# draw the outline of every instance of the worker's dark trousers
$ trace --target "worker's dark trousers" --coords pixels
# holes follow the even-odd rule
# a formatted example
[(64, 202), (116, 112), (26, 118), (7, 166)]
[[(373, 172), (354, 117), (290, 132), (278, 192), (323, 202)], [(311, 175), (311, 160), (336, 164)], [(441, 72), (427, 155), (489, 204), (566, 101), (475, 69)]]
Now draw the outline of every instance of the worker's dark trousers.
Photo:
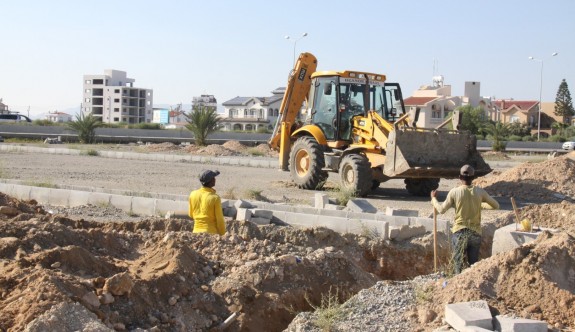
[[(453, 234), (452, 239), (454, 274), (459, 274), (467, 265), (471, 265), (479, 260), (479, 256), (481, 241), (481, 236), (477, 233), (469, 229), (465, 228), (458, 231)], [(467, 257), (467, 263), (465, 260)]]

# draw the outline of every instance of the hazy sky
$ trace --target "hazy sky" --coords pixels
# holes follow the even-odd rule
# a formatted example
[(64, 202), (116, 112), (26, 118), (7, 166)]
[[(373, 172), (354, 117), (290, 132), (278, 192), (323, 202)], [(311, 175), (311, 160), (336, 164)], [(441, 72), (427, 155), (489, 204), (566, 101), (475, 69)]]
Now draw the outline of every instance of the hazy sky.
[(527, 59), (532, 56), (543, 60), (543, 101), (553, 101), (562, 78), (566, 80), (575, 99), (575, 0), (441, 1), (363, 1), (310, 0), (268, 1), (169, 1), (110, 1), (20, 0), (0, 2), (0, 96), (13, 110), (25, 113), (30, 105), (30, 115), (78, 107), (82, 100), (82, 75), (87, 74), (103, 74), (105, 69), (125, 70), (137, 87), (154, 89), (154, 104), (190, 104), (193, 96), (213, 93), (220, 104), (237, 96), (269, 96), (273, 89), (285, 85), (293, 60), (294, 43), (283, 36), (288, 35), (296, 38), (306, 31), (309, 35), (295, 43), (297, 53), (304, 51), (313, 53), (318, 59), (318, 70), (360, 70), (386, 74), (389, 81), (400, 82), (406, 98), (421, 85), (430, 84), (433, 74), (443, 74), (446, 85), (451, 85), (453, 95), (463, 95), (464, 81), (480, 81), (482, 95), (520, 100), (539, 100), (541, 63)]

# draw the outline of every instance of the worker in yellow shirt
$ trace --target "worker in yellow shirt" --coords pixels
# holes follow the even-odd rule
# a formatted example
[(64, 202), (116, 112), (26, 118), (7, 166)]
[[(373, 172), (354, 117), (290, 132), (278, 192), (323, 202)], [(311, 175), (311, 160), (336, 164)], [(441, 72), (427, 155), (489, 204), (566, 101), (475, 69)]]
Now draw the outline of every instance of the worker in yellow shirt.
[[(445, 213), (452, 206), (455, 210), (455, 219), (451, 230), (453, 234), (452, 239), (454, 273), (459, 274), (467, 263), (471, 265), (479, 260), (479, 256), (481, 241), (481, 209), (499, 209), (499, 203), (490, 196), (484, 189), (471, 185), (474, 178), (474, 168), (469, 165), (464, 165), (460, 170), (460, 177), (461, 185), (450, 190), (444, 202), (440, 204), (436, 197), (437, 194), (435, 190), (431, 192), (431, 201), (434, 208), (441, 214)], [(467, 257), (467, 262), (465, 262), (465, 257)]]
[(207, 233), (223, 235), (226, 231), (220, 197), (218, 196), (213, 188), (216, 183), (216, 176), (221, 173), (218, 171), (206, 170), (201, 172), (199, 179), (202, 185), (202, 188), (192, 191), (189, 196), (189, 217), (194, 220), (194, 224), (193, 233)]

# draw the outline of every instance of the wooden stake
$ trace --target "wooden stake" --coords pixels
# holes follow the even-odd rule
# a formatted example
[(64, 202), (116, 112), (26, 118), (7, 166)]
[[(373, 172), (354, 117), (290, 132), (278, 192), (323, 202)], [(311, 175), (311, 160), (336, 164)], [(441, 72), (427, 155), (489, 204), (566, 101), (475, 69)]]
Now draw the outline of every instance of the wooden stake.
[(519, 212), (518, 211), (514, 197), (511, 197), (511, 201), (513, 209), (516, 219), (516, 232), (518, 229), (518, 224), (520, 224)]
[(434, 272), (437, 273), (437, 211), (434, 207), (433, 209), (433, 213), (434, 225), (433, 231), (434, 247)]

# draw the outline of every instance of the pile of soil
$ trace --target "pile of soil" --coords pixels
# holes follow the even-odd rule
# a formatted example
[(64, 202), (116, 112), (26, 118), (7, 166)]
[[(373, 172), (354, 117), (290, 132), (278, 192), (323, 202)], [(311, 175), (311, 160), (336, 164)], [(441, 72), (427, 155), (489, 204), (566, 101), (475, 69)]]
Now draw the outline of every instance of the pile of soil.
[(565, 199), (575, 199), (575, 151), (568, 154), (538, 163), (532, 163), (528, 162), (503, 172), (494, 172), (489, 176), (475, 180), (474, 184), (484, 188), (492, 195), (497, 196), (513, 197), (524, 202), (533, 202), (537, 203), (550, 202), (559, 202)]
[(259, 155), (267, 157), (275, 157), (279, 154), (275, 151), (271, 150), (267, 144), (260, 144), (251, 148), (242, 144), (238, 141), (230, 140), (221, 145), (213, 144), (203, 147), (192, 144), (190, 145), (177, 145), (169, 142), (158, 144), (149, 144), (142, 147), (146, 152), (158, 153), (161, 152), (180, 152), (198, 155), (215, 156), (248, 156)]
[[(508, 314), (523, 318), (542, 320), (554, 327), (560, 329), (575, 327), (575, 238), (566, 232), (554, 233), (544, 232), (532, 243), (481, 261), (451, 279), (444, 279), (431, 283), (425, 291), (430, 297), (411, 313), (416, 317), (420, 312), (420, 323), (424, 323), (420, 330), (428, 331), (442, 324), (441, 319), (444, 315), (445, 305), (451, 303), (484, 300), (488, 303), (493, 315)], [(438, 314), (433, 322), (423, 322), (423, 317), (431, 317)]]
[[(315, 228), (302, 230), (272, 225), (259, 227), (251, 223), (227, 220), (228, 233), (224, 236), (191, 233), (191, 222), (177, 219), (164, 220), (155, 217), (123, 220), (113, 211), (94, 215), (94, 220), (78, 206), (70, 210), (81, 217), (49, 213), (34, 201), (22, 201), (0, 194), (0, 330), (59, 330), (74, 317), (86, 323), (81, 327), (74, 325), (73, 330), (82, 330), (94, 325), (119, 330), (143, 329), (201, 331), (216, 327), (236, 311), (239, 316), (230, 330), (246, 331), (251, 330), (280, 331), (286, 327), (297, 312), (309, 310), (320, 303), (322, 295), (334, 289), (344, 289), (349, 296), (373, 285), (380, 279), (404, 279), (431, 272), (432, 247), (409, 243), (395, 244), (387, 243), (377, 238), (347, 234), (341, 235), (325, 228)], [(86, 211), (94, 211), (94, 206), (87, 206)]]

